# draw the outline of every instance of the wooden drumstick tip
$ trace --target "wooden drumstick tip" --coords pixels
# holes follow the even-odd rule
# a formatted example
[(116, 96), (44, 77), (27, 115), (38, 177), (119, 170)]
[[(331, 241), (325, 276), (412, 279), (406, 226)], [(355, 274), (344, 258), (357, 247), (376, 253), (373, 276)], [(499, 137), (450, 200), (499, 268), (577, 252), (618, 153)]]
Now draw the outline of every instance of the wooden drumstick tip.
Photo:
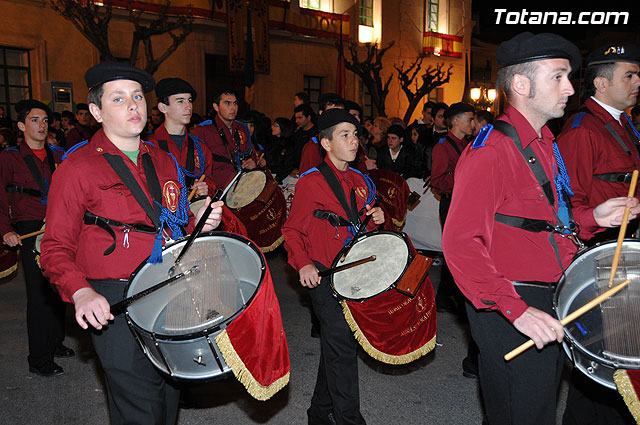
[[(565, 326), (604, 301), (614, 295), (628, 285), (633, 280), (628, 279), (623, 282), (610, 289), (587, 303), (570, 314), (560, 321), (564, 327)], [(521, 354), (533, 346), (534, 342), (531, 339), (520, 346), (508, 353), (504, 357), (505, 361), (509, 361)]]
[[(191, 191), (188, 196), (188, 201), (192, 201), (190, 200), (195, 196), (197, 189), (196, 187), (193, 187)], [(201, 182), (204, 181), (205, 177), (206, 177), (204, 173), (203, 174), (197, 181), (197, 182)]]

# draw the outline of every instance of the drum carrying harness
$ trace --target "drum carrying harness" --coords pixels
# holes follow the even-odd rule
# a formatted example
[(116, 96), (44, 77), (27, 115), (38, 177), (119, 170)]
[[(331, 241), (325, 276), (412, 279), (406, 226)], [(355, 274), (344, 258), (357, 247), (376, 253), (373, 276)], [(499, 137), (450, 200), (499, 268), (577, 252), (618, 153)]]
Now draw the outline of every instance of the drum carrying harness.
[[(49, 181), (44, 177), (36, 163), (33, 155), (25, 155), (23, 158), (32, 176), (40, 187), (40, 190), (21, 187), (14, 184), (8, 184), (5, 188), (6, 192), (11, 193), (22, 193), (36, 197), (41, 197), (42, 206), (47, 204), (47, 197), (49, 189)], [(47, 163), (52, 174), (55, 170), (56, 166), (52, 150), (48, 144), (44, 144), (44, 148), (46, 152)]]
[[(525, 160), (542, 189), (548, 202), (552, 209), (556, 218), (556, 226), (545, 220), (527, 218), (495, 213), (494, 221), (535, 233), (548, 232), (550, 241), (561, 269), (565, 271), (560, 258), (559, 249), (553, 235), (558, 234), (571, 240), (580, 249), (583, 245), (578, 236), (579, 228), (573, 219), (569, 197), (574, 195), (570, 187), (565, 165), (555, 141), (553, 145), (554, 155), (556, 159), (559, 174), (555, 176), (554, 181), (559, 198), (558, 203), (559, 209), (557, 213), (554, 205), (555, 201), (552, 185), (547, 176), (531, 145), (524, 149), (516, 129), (510, 124), (501, 120), (496, 120), (493, 124), (485, 127), (486, 131), (480, 133), (474, 144), (483, 137), (487, 137), (493, 127), (512, 140), (514, 144)], [(568, 227), (563, 223), (569, 223)]]
[[(622, 126), (637, 150), (634, 152), (636, 159), (640, 160), (639, 154), (640, 150), (639, 139), (640, 141), (640, 132), (631, 124), (632, 120), (626, 113), (622, 113), (627, 122), (626, 127), (623, 123)], [(597, 174), (593, 176), (604, 181), (630, 183), (632, 174), (631, 172), (615, 172), (613, 173)], [(617, 142), (626, 154), (631, 157), (633, 154), (619, 134), (616, 130), (611, 122), (609, 122), (604, 127)], [(583, 106), (573, 119), (571, 129), (579, 127), (584, 116), (587, 114), (593, 115), (593, 113), (588, 107)]]
[[(185, 182), (188, 187), (191, 187), (196, 179), (200, 177), (204, 172), (205, 160), (204, 153), (200, 143), (201, 141), (193, 135), (187, 133), (187, 155), (185, 167), (181, 167), (186, 177)], [(161, 149), (170, 154), (170, 152), (167, 140), (157, 140), (158, 144)], [(199, 165), (198, 171), (195, 168), (195, 152), (197, 152)]]
[[(219, 128), (214, 118), (211, 122), (214, 126), (219, 135), (228, 154), (229, 158), (216, 154), (212, 152), (213, 161), (227, 163), (233, 165), (236, 171), (240, 171), (242, 168), (242, 164), (240, 158), (242, 156), (244, 157), (250, 154), (252, 150), (252, 145), (250, 139), (248, 142), (248, 150), (243, 152), (239, 151), (241, 140), (240, 136), (237, 130), (231, 135), (234, 142), (234, 155), (231, 151), (223, 128)], [(249, 134), (248, 129), (247, 130), (247, 134)]]
[[(354, 235), (357, 234), (362, 223), (359, 217), (365, 210), (365, 206), (358, 212), (355, 191), (351, 188), (350, 197), (350, 206), (347, 200), (346, 195), (340, 183), (328, 164), (322, 161), (316, 168), (323, 176), (349, 218), (349, 220), (331, 211), (317, 209), (313, 213), (314, 217), (327, 220), (333, 227), (348, 227), (349, 235), (345, 242), (345, 245), (350, 242)], [(363, 175), (369, 188), (369, 193), (374, 193), (373, 197), (375, 198), (375, 187), (372, 192), (373, 183), (367, 180), (367, 178)], [(367, 204), (374, 201), (367, 200)]]

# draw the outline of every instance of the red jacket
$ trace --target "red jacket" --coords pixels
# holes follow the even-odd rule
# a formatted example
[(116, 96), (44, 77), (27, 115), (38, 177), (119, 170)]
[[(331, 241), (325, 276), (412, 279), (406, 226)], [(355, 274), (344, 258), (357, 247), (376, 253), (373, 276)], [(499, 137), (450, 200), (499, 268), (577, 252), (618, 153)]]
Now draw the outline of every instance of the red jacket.
[[(186, 167), (188, 153), (186, 137), (190, 137), (194, 144), (194, 155), (195, 169), (187, 171), (196, 172), (200, 168), (200, 164), (195, 143), (201, 146), (204, 155), (205, 161), (203, 171), (205, 176), (205, 181), (209, 187), (210, 191), (215, 190), (215, 183), (212, 175), (213, 165), (213, 161), (211, 153), (208, 147), (201, 140), (186, 131), (181, 151), (168, 133), (165, 126), (162, 125), (157, 128), (153, 134), (148, 137), (148, 141), (162, 149), (162, 145), (157, 142), (162, 141), (166, 142), (169, 151), (177, 160), (181, 167)], [(196, 180), (202, 175), (197, 174)]]
[[(608, 112), (592, 99), (588, 99), (584, 106), (590, 111), (575, 115), (566, 122), (562, 132), (558, 137), (558, 145), (565, 162), (571, 182), (571, 187), (575, 195), (571, 200), (574, 211), (590, 210), (610, 198), (628, 195), (630, 183), (605, 181), (593, 175), (616, 173), (631, 173), (635, 169), (640, 169), (640, 156), (637, 149), (638, 139), (633, 132), (632, 125), (622, 114), (620, 118), (626, 129)], [(610, 124), (624, 142), (631, 155), (628, 155), (616, 140), (604, 126)], [(636, 191), (636, 198), (640, 193), (640, 186)], [(634, 134), (634, 139), (630, 138), (630, 134)]]
[[(333, 227), (327, 220), (314, 217), (313, 213), (316, 209), (332, 211), (343, 217), (349, 218), (326, 181), (320, 172), (312, 169), (298, 180), (290, 214), (282, 229), (289, 262), (298, 272), (304, 266), (317, 261), (326, 267), (330, 267), (334, 259), (343, 246), (348, 236), (348, 227)], [(339, 172), (327, 157), (325, 160), (331, 167), (349, 200), (350, 189), (355, 188), (358, 209), (363, 208), (369, 195), (368, 187), (362, 174), (351, 168)], [(373, 231), (378, 226), (370, 222), (368, 228)]]
[(323, 161), (323, 157), (320, 146), (318, 138), (314, 137), (307, 142), (304, 146), (302, 150), (301, 158), (299, 166), (299, 174), (301, 174), (312, 168), (317, 166)]
[[(438, 194), (451, 194), (454, 186), (454, 174), (460, 155), (446, 139), (440, 139), (433, 148), (432, 157), (431, 185)], [(454, 141), (461, 152), (469, 142), (459, 139), (450, 132), (446, 135)]]
[[(547, 232), (535, 233), (496, 222), (495, 213), (556, 222), (554, 213), (527, 163), (510, 139), (494, 128), (483, 143), (480, 137), (463, 152), (456, 168), (452, 200), (443, 233), (442, 247), (448, 265), (457, 285), (476, 308), (498, 310), (512, 323), (529, 307), (515, 291), (512, 281), (530, 281), (555, 282), (563, 275)], [(545, 125), (540, 139), (527, 120), (514, 108), (509, 106), (500, 118), (516, 127), (524, 148), (531, 144), (551, 183), (556, 163), (552, 147), (553, 135)], [(593, 210), (574, 211), (574, 219), (580, 224), (581, 236), (589, 239), (599, 228), (593, 216)], [(574, 243), (558, 234), (554, 234), (564, 269), (570, 264), (577, 250)]]
[[(224, 188), (236, 174), (236, 169), (241, 166), (243, 155), (254, 159), (257, 164), (258, 155), (251, 142), (248, 132), (242, 124), (236, 121), (233, 122), (231, 130), (216, 116), (211, 124), (196, 127), (192, 130), (192, 134), (203, 140), (213, 155), (213, 169), (212, 173), (214, 183), (217, 188)], [(219, 133), (219, 130), (224, 133), (227, 144), (226, 147)], [(240, 144), (236, 143), (232, 134), (232, 130), (240, 139)], [(231, 162), (235, 163), (235, 169)]]
[[(23, 188), (41, 191), (41, 187), (31, 173), (24, 159), (28, 155), (32, 156), (45, 181), (45, 185), (51, 183), (53, 170), (51, 170), (47, 159), (41, 161), (33, 152), (26, 143), (16, 147), (10, 147), (0, 153), (0, 188), (4, 191), (8, 185), (14, 185)], [(42, 202), (42, 198), (23, 193), (11, 193), (11, 206), (7, 196), (0, 196), (0, 236), (13, 231), (12, 223), (30, 220), (44, 220), (46, 207)], [(50, 146), (55, 164), (59, 164), (64, 153), (60, 147)], [(9, 209), (11, 209), (11, 219), (9, 215)]]
[[(128, 248), (125, 243), (125, 232), (118, 228), (114, 228), (116, 235), (115, 249), (110, 255), (104, 255), (104, 251), (112, 244), (113, 240), (109, 233), (96, 225), (85, 224), (83, 218), (86, 211), (102, 217), (128, 224), (144, 224), (152, 227), (151, 221), (129, 190), (104, 158), (103, 153), (121, 156), (151, 203), (151, 197), (146, 182), (142, 158), (142, 154), (150, 154), (163, 192), (162, 203), (166, 208), (168, 198), (173, 202), (179, 201), (180, 189), (177, 166), (173, 159), (162, 150), (142, 141), (136, 165), (123, 154), (100, 129), (88, 144), (71, 153), (58, 169), (50, 191), (47, 209), (47, 227), (41, 246), (41, 262), (46, 277), (57, 286), (63, 301), (72, 302), (72, 295), (79, 289), (90, 286), (86, 279), (118, 279), (127, 280), (135, 269), (150, 255), (156, 235), (132, 231), (128, 232)], [(193, 215), (189, 213), (190, 222), (187, 231), (194, 229)], [(179, 189), (171, 192), (166, 190), (171, 187)], [(178, 200), (172, 197), (177, 192)]]

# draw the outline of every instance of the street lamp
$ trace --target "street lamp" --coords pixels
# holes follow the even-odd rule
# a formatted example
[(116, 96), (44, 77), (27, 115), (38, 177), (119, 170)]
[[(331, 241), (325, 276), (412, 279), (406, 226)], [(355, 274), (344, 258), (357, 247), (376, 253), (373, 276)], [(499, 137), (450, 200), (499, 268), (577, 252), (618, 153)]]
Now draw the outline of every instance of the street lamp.
[(490, 89), (486, 87), (475, 87), (470, 89), (470, 97), (474, 104), (476, 108), (482, 109), (492, 112), (493, 104), (496, 98), (496, 90), (492, 88)]

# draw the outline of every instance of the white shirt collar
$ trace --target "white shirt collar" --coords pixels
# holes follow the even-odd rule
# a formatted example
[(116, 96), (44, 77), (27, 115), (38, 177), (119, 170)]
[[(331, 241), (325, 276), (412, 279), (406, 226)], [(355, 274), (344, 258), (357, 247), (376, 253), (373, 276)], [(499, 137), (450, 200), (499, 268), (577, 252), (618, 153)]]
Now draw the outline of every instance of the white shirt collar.
[(390, 149), (389, 148), (391, 158), (394, 162), (396, 160), (402, 148), (402, 144), (395, 155), (394, 152)]
[(591, 100), (592, 99), (599, 105), (607, 111), (615, 119), (621, 124), (622, 124), (620, 118), (620, 117), (623, 112), (622, 110), (618, 110), (609, 105), (606, 104), (600, 101), (593, 96), (591, 96)]

